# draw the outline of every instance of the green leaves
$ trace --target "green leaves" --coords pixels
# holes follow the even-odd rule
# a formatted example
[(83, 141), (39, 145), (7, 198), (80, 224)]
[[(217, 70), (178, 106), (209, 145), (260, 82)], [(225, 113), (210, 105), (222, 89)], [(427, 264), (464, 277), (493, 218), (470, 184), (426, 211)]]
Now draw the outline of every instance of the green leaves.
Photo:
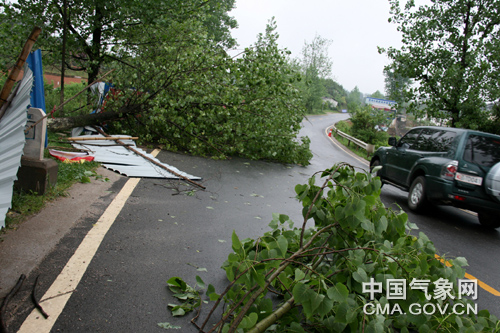
[(244, 248), (243, 250), (242, 245), (237, 235), (233, 229), (233, 233), (231, 238), (232, 240), (232, 246), (233, 250), (235, 253), (243, 255)]
[(209, 284), (208, 288), (207, 289), (206, 295), (209, 296), (209, 297), (211, 301), (215, 301), (221, 296), (215, 292), (215, 289), (213, 285)]
[(258, 319), (258, 315), (254, 312), (253, 312), (249, 314), (250, 315), (244, 317), (238, 328), (247, 329), (249, 329), (256, 325)]
[[(173, 304), (168, 304), (168, 307), (170, 307), (173, 316), (183, 316), (187, 313), (193, 310), (201, 305), (201, 299), (199, 294), (197, 290), (186, 284), (181, 278), (177, 277), (172, 277), (166, 282), (169, 288), (173, 294), (173, 296), (182, 301), (183, 301), (181, 305)], [(204, 287), (204, 284), (201, 278), (198, 275), (196, 278), (198, 284)]]
[(335, 286), (328, 289), (327, 292), (328, 297), (334, 301), (340, 303), (344, 302), (348, 299), (349, 292), (348, 288), (343, 284), (339, 282)]
[(167, 322), (163, 322), (165, 323), (158, 323), (157, 325), (162, 328), (165, 329), (181, 329), (181, 326), (173, 325)]
[(359, 267), (356, 272), (355, 271), (352, 275), (353, 279), (360, 283), (367, 282), (368, 282), (368, 277), (364, 269), (360, 267)]
[(314, 312), (320, 305), (322, 303), (325, 296), (317, 293), (312, 290), (306, 285), (300, 282), (295, 285), (292, 292), (296, 302), (302, 305), (305, 314), (307, 318), (311, 318), (314, 314)]
[[(497, 78), (500, 72), (499, 53), (491, 51), (500, 48), (500, 41), (495, 34), (500, 24), (493, 12), (498, 10), (498, 2), (494, 0), (471, 2), (464, 0), (433, 2), (429, 5), (414, 7), (414, 2), (410, 2), (413, 6), (402, 7), (398, 0), (390, 0), (392, 18), (402, 35), (403, 46), (399, 49), (391, 48), (384, 51), (393, 62), (384, 70), (390, 74), (389, 82), (393, 86), (399, 84), (405, 88), (394, 93), (399, 103), (408, 102), (407, 111), (416, 112), (417, 116), (425, 115), (430, 118), (436, 118), (451, 122), (451, 127), (478, 128), (492, 122), (486, 112), (486, 103), (496, 101), (500, 95)], [(425, 108), (421, 108), (419, 101), (425, 98)]]
[[(387, 299), (388, 282), (394, 279), (404, 279), (408, 285), (413, 279), (435, 281), (440, 278), (456, 281), (463, 278), (466, 260), (460, 257), (451, 261), (452, 267), (436, 255), (436, 248), (423, 232), (417, 237), (407, 234), (410, 229), (407, 215), (401, 211), (396, 212), (385, 207), (379, 199), (379, 185), (369, 173), (360, 173), (346, 165), (336, 165), (322, 174), (323, 185), (315, 185), (319, 181), (312, 179), (306, 184), (296, 186), (296, 193), (304, 208), (304, 220), (314, 217), (314, 226), (305, 229), (295, 228), (287, 215), (273, 213), (270, 229), (257, 239), (240, 239), (234, 230), (232, 236), (232, 252), (222, 266), (231, 284), (219, 296), (212, 285), (208, 285), (206, 295), (212, 301), (225, 301), (225, 320), (219, 322), (225, 333), (231, 328), (240, 332), (250, 331), (258, 325), (260, 330), (297, 332), (310, 331), (320, 332), (353, 331), (377, 332), (382, 331), (400, 332), (445, 330), (450, 332), (479, 330), (494, 331), (500, 322), (487, 312), (460, 316), (447, 313), (403, 315), (398, 311), (381, 314), (364, 311), (368, 302), (388, 308), (397, 305), (407, 312), (411, 303), (430, 302), (440, 306), (435, 299), (427, 300), (421, 290), (406, 287), (406, 300)], [(171, 278), (169, 285), (175, 296), (184, 301), (182, 305), (171, 305), (174, 317), (191, 310), (190, 299), (196, 303), (195, 291), (179, 278)], [(373, 293), (374, 300), (364, 286), (372, 280), (380, 284), (380, 289)], [(454, 298), (453, 304), (471, 302), (465, 299)], [(204, 289), (205, 283), (197, 276), (197, 284)], [(452, 293), (456, 296), (458, 291), (455, 283)], [(444, 300), (445, 305), (452, 300)]]

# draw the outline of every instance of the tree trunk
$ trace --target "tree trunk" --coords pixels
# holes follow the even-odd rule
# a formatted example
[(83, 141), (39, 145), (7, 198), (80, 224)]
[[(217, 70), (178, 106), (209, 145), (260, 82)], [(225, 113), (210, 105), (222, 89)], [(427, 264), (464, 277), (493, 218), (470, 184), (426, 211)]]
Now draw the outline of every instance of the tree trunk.
[(459, 122), (459, 110), (455, 109), (451, 111), (451, 127), (453, 128), (457, 127), (457, 123)]
[[(89, 64), (87, 72), (88, 74), (88, 83), (94, 82), (98, 78), (101, 67), (103, 61), (103, 57), (101, 53), (103, 28), (102, 25), (104, 7), (100, 2), (96, 2), (95, 12), (94, 19), (94, 28), (92, 31), (92, 38), (88, 56), (89, 58)], [(87, 97), (87, 101), (90, 105), (93, 97), (89, 89)]]
[(65, 117), (49, 119), (48, 122), (48, 128), (52, 131), (61, 131), (68, 130), (75, 127), (79, 127), (101, 125), (106, 122), (123, 118), (127, 116), (139, 113), (143, 111), (144, 109), (143, 105), (133, 105), (122, 108), (118, 111), (110, 111), (93, 114), (82, 115), (73, 117)]
[[(65, 99), (64, 95), (65, 81), (65, 69), (66, 55), (67, 33), (67, 0), (63, 0), (63, 30), (62, 49), (61, 54), (62, 52), (61, 61), (61, 82), (60, 89), (61, 87), (60, 96), (60, 104), (63, 104)], [(65, 110), (61, 109), (60, 111), (61, 113)]]

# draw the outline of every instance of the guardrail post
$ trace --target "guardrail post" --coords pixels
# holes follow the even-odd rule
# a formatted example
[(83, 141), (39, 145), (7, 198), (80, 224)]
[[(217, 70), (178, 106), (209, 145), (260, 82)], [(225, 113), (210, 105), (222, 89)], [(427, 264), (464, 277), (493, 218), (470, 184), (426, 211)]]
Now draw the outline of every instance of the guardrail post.
[(351, 147), (350, 146), (352, 140), (356, 146), (357, 151), (359, 148), (357, 147), (360, 147), (366, 150), (367, 154), (367, 158), (369, 158), (370, 154), (373, 154), (375, 150), (375, 146), (374, 145), (363, 142), (358, 139), (344, 133), (336, 128), (335, 125), (332, 125), (332, 130), (331, 132), (346, 139), (348, 142), (347, 146)]
[(375, 145), (371, 144), (367, 144), (366, 148), (367, 154), (367, 158), (371, 155), (369, 154), (373, 154), (375, 150)]

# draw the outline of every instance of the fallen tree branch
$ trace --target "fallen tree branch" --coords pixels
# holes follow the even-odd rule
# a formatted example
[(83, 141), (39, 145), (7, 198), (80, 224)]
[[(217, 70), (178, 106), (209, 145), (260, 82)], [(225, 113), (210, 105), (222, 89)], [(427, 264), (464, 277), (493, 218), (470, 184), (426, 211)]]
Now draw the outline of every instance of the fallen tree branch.
[(262, 333), (273, 324), (277, 322), (283, 315), (293, 308), (295, 300), (293, 296), (288, 300), (280, 307), (271, 314), (262, 320), (257, 323), (252, 329), (247, 332), (249, 333)]
[[(65, 101), (57, 107), (55, 107), (53, 111), (52, 110), (50, 114), (51, 114), (61, 109), (66, 104), (81, 94), (89, 88), (94, 84), (98, 82), (107, 76), (114, 71), (114, 69), (109, 71), (99, 78), (95, 80), (95, 81), (88, 85), (79, 92), (67, 100)], [(46, 115), (37, 121), (25, 130), (25, 133), (27, 133), (44, 119), (48, 117), (49, 114), (46, 114)]]
[(63, 117), (53, 118), (49, 119), (48, 123), (48, 127), (54, 132), (66, 130), (76, 127), (93, 126), (99, 126), (108, 121), (122, 118), (126, 115), (132, 115), (137, 113), (141, 113), (144, 109), (144, 104), (136, 104), (131, 106), (125, 106), (116, 111), (109, 111), (91, 114), (88, 114), (71, 117)]
[(128, 140), (136, 140), (139, 138), (137, 137), (114, 137), (110, 136), (106, 137), (101, 137), (95, 136), (97, 137), (71, 137), (66, 139), (66, 140), (71, 141), (82, 141), (101, 140), (119, 140), (123, 139)]
[(49, 316), (43, 309), (39, 303), (36, 297), (36, 287), (38, 283), (39, 275), (38, 275), (35, 280), (32, 291), (31, 295), (31, 299), (36, 309), (38, 309), (45, 319), (47, 319)]
[(22, 273), (16, 284), (7, 295), (4, 299), (0, 308), (0, 327), (1, 333), (6, 333), (8, 332), (6, 324), (5, 319), (4, 319), (7, 306), (13, 296), (15, 295), (22, 285), (26, 278), (27, 277), (23, 274)]
[(314, 241), (318, 236), (330, 229), (336, 226), (336, 224), (331, 224), (321, 229), (315, 234), (311, 238), (308, 242), (293, 254), (287, 261), (283, 262), (279, 268), (269, 277), (264, 286), (259, 288), (251, 297), (249, 300), (241, 310), (229, 329), (228, 333), (232, 333), (236, 331), (239, 325), (248, 311), (260, 294), (262, 294), (269, 286), (279, 275), (283, 271), (285, 270), (287, 266), (291, 263), (290, 259), (291, 260), (298, 256), (308, 248)]
[[(290, 300), (288, 300), (271, 314), (256, 324), (248, 333), (260, 333), (265, 332), (267, 328), (268, 328), (273, 324), (277, 322), (282, 316), (292, 309), (295, 304), (295, 299), (292, 293)], [(306, 276), (312, 272), (318, 274), (314, 271), (320, 264), (325, 257), (325, 252), (314, 254), (321, 257), (314, 263), (314, 265), (310, 268), (304, 265), (309, 271)], [(307, 250), (302, 251), (306, 252)]]

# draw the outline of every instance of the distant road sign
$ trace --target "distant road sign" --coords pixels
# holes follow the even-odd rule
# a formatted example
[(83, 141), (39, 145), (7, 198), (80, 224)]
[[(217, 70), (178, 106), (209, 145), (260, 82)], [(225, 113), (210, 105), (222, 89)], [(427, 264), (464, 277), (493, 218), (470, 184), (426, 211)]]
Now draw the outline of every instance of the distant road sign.
[(389, 111), (393, 109), (393, 108), (397, 103), (396, 101), (380, 99), (370, 97), (366, 97), (365, 102), (375, 108)]

